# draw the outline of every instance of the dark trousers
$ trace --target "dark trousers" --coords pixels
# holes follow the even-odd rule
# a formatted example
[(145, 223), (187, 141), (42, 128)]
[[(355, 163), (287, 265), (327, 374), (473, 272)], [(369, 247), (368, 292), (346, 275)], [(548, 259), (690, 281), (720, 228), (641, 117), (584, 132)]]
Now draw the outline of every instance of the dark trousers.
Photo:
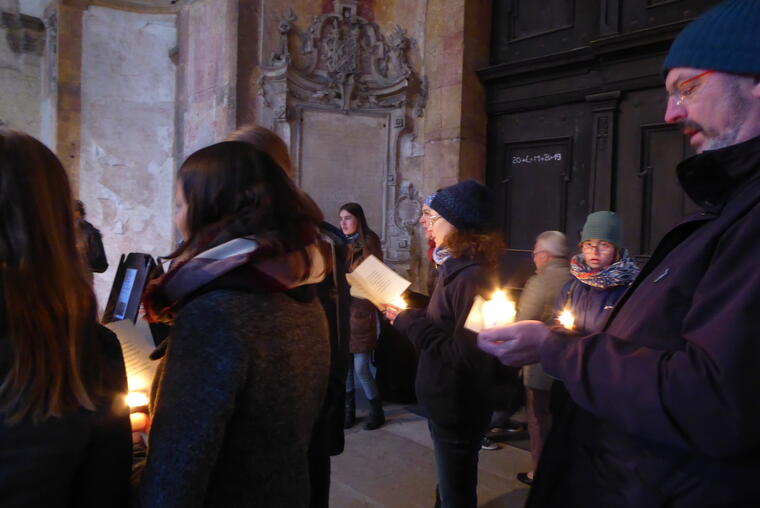
[(436, 505), (445, 508), (476, 508), (477, 504), (478, 455), (480, 448), (484, 429), (477, 431), (460, 429), (440, 426), (429, 420), (429, 426), (434, 447), (438, 485), (437, 500)]
[(526, 410), (531, 452), (534, 471), (536, 470), (546, 438), (552, 423), (552, 417), (549, 406), (550, 400), (550, 390), (542, 390), (526, 387)]

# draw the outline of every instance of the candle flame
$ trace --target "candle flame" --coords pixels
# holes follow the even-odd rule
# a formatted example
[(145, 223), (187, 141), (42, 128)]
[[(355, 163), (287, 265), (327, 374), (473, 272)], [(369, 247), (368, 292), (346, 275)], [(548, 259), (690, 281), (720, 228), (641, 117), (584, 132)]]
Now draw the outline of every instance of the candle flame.
[(393, 299), (394, 300), (389, 303), (392, 305), (400, 309), (407, 309), (408, 305), (407, 304), (401, 296), (398, 297)]
[(133, 408), (137, 407), (146, 406), (149, 404), (149, 400), (146, 394), (142, 392), (129, 392), (126, 396), (126, 402), (129, 407)]
[(558, 321), (563, 327), (569, 330), (573, 330), (575, 319), (573, 315), (566, 307), (558, 317)]
[(490, 300), (484, 302), (482, 308), (482, 315), (484, 328), (490, 328), (496, 326), (505, 325), (513, 322), (516, 315), (516, 310), (515, 303), (507, 298), (506, 292), (500, 290), (495, 291)]

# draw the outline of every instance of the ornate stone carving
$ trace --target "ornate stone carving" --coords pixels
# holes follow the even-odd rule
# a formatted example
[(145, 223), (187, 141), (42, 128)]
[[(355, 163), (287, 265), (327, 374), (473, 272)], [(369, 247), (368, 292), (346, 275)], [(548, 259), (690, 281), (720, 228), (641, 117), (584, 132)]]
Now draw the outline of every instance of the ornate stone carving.
[(314, 17), (306, 30), (298, 28), (296, 15), (291, 9), (275, 19), (279, 36), (269, 63), (261, 66), (262, 73), (256, 84), (259, 96), (260, 118), (285, 137), (296, 165), (296, 180), (302, 182), (302, 171), (310, 171), (302, 159), (301, 145), (304, 138), (304, 111), (315, 110), (340, 112), (344, 114), (385, 118), (386, 135), (384, 189), (378, 189), (378, 198), (383, 202), (382, 237), (386, 259), (402, 272), (409, 266), (412, 225), (416, 222), (421, 204), (416, 192), (408, 183), (400, 183), (398, 172), (398, 139), (410, 122), (406, 119), (422, 117), (427, 97), (427, 80), (418, 78), (409, 64), (407, 53), (414, 42), (403, 28), (396, 26), (387, 34), (383, 34), (378, 26), (357, 15), (357, 0), (334, 0), (334, 12)]
[[(404, 106), (412, 89), (418, 90), (420, 99), (414, 101), (414, 115), (421, 116), (428, 87), (425, 81), (419, 83), (408, 62), (406, 54), (413, 42), (407, 35), (406, 31), (397, 25), (385, 38), (378, 26), (355, 14), (355, 3), (336, 1), (336, 12), (315, 17), (307, 30), (301, 31), (295, 24), (297, 17), (291, 9), (277, 19), (280, 36), (278, 48), (272, 55), (270, 64), (264, 67), (264, 80), (259, 86), (265, 100), (270, 100), (267, 81), (281, 79), (285, 70), (290, 78), (288, 86), (308, 102), (340, 108), (345, 112), (362, 109), (390, 109)], [(296, 42), (297, 51), (290, 50)]]

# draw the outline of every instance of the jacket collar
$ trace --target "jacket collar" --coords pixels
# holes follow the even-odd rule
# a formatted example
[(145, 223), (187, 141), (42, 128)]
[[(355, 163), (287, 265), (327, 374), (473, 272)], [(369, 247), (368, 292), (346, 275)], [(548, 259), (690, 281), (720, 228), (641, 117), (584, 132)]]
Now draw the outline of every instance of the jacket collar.
[(689, 158), (680, 163), (677, 169), (678, 177), (682, 187), (689, 197), (703, 209), (708, 210), (722, 207), (734, 191), (746, 181), (760, 174), (760, 135), (744, 142), (717, 150), (707, 151)]
[(536, 270), (536, 273), (543, 273), (545, 270), (557, 267), (561, 267), (568, 268), (569, 266), (569, 260), (565, 258), (554, 257), (540, 268)]
[(470, 266), (479, 264), (476, 260), (465, 258), (455, 258), (451, 257), (438, 267), (439, 275), (441, 277), (444, 284), (448, 284), (460, 271)]

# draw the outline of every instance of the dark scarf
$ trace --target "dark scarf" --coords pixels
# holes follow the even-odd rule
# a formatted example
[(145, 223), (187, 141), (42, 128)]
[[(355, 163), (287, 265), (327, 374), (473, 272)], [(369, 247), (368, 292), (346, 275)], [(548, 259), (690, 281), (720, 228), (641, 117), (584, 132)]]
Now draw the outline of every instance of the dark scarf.
[(571, 259), (570, 268), (571, 274), (582, 283), (595, 287), (605, 289), (610, 287), (626, 285), (630, 284), (638, 274), (640, 269), (635, 262), (630, 256), (627, 250), (623, 249), (621, 253), (621, 259), (604, 269), (597, 271), (592, 270), (585, 262), (582, 254), (577, 254)]

